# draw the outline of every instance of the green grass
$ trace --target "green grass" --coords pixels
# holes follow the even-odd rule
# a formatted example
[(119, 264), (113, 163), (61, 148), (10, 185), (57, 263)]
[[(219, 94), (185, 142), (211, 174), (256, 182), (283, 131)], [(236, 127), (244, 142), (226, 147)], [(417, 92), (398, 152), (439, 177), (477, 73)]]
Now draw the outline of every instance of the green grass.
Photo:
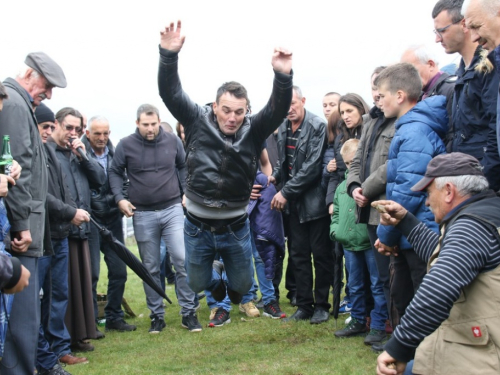
[[(225, 375), (248, 374), (276, 374), (295, 375), (318, 374), (375, 374), (376, 354), (363, 344), (363, 337), (340, 339), (333, 337), (335, 326), (333, 319), (321, 325), (312, 325), (308, 322), (288, 323), (263, 317), (252, 319), (239, 312), (238, 307), (233, 305), (230, 324), (217, 328), (207, 328), (209, 310), (204, 299), (197, 314), (204, 331), (197, 333), (191, 333), (181, 327), (181, 319), (173, 286), (168, 286), (167, 293), (174, 303), (167, 306), (165, 317), (167, 326), (159, 335), (149, 335), (148, 330), (150, 325), (149, 312), (146, 306), (142, 283), (138, 277), (129, 270), (125, 297), (137, 317), (126, 319), (129, 323), (137, 325), (137, 331), (124, 333), (115, 332), (107, 333), (104, 340), (92, 340), (96, 351), (86, 354), (90, 364), (71, 366), (65, 368), (74, 375), (87, 374), (97, 375), (102, 374), (221, 374)], [(98, 293), (107, 293), (107, 271), (106, 264), (102, 261)], [(284, 298), (281, 304), (282, 309), (289, 315), (295, 311)], [(343, 328), (346, 315), (341, 315), (338, 321), (338, 328)], [(136, 247), (130, 243), (128, 247), (136, 253)], [(281, 295), (287, 295), (283, 288)]]

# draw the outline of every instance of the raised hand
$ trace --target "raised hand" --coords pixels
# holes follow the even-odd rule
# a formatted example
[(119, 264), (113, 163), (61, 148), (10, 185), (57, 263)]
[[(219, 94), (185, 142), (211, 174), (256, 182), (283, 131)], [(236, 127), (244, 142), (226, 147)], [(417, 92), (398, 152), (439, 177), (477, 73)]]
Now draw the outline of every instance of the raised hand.
[(180, 36), (181, 30), (181, 22), (179, 19), (177, 22), (177, 28), (174, 27), (174, 22), (171, 22), (169, 26), (165, 27), (165, 29), (160, 32), (161, 36), (160, 43), (161, 48), (167, 49), (173, 52), (179, 52), (183, 45), (185, 40), (185, 36)]
[(273, 54), (272, 59), (272, 65), (274, 70), (281, 73), (290, 74), (292, 67), (292, 52), (286, 49), (280, 47), (276, 47)]

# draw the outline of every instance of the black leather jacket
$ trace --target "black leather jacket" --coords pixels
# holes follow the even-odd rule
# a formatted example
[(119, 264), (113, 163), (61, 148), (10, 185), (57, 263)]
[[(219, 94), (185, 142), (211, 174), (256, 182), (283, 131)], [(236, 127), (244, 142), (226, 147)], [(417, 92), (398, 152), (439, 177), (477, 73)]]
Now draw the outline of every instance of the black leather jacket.
[[(99, 219), (110, 219), (118, 216), (122, 216), (115, 201), (114, 196), (111, 190), (109, 182), (109, 174), (108, 174), (104, 183), (99, 189), (91, 189), (91, 203), (92, 215), (100, 221)], [(115, 149), (110, 139), (108, 140), (107, 147), (108, 147), (107, 166), (108, 171), (110, 167), (113, 159)], [(91, 150), (90, 140), (84, 134), (81, 139), (88, 151), (87, 154), (92, 157), (96, 158), (94, 153)], [(123, 179), (123, 194), (127, 200), (128, 198), (128, 179), (126, 174)]]
[[(278, 133), (278, 140), (279, 166), (274, 169), (273, 176), (278, 183), (283, 183), (282, 194), (288, 201), (295, 201), (298, 209), (300, 222), (302, 223), (317, 219), (328, 215), (328, 210), (325, 204), (325, 189), (321, 186), (323, 156), (327, 146), (326, 125), (323, 119), (307, 111), (306, 111), (296, 149), (295, 150), (294, 161), (292, 169), (293, 178), (289, 179), (288, 166), (286, 159), (286, 144), (287, 128), (289, 121), (285, 120), (280, 127)], [(288, 203), (284, 212), (289, 213)]]
[(200, 106), (192, 102), (182, 89), (177, 69), (178, 54), (161, 48), (158, 81), (160, 95), (170, 112), (184, 126), (186, 138), (186, 157), (187, 173), (185, 194), (189, 199), (207, 207), (222, 208), (244, 207), (248, 202), (256, 173), (263, 142), (279, 125), (285, 117), (290, 106), (292, 95), (292, 76), (276, 72), (272, 94), (269, 101), (263, 109), (254, 115), (248, 115), (234, 137), (226, 137), (220, 130), (211, 106)]

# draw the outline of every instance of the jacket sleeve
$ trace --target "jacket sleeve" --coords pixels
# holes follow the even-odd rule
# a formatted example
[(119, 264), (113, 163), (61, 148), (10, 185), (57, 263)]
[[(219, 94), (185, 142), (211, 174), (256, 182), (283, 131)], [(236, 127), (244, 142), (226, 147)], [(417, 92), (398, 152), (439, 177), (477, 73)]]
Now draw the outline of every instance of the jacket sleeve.
[[(327, 167), (330, 161), (335, 158), (335, 151), (333, 145), (329, 146), (328, 146), (324, 154), (323, 161), (323, 168), (321, 184), (325, 191), (327, 191), (328, 185), (330, 178), (335, 172), (328, 172)], [(328, 207), (333, 201), (333, 192), (330, 192), (332, 193), (326, 195), (326, 197), (325, 202)]]
[(499, 75), (496, 70), (496, 66), (494, 71), (483, 75), (483, 88), (480, 99), (482, 102), (483, 115), (488, 124), (488, 131), (486, 149), (483, 158), (481, 162), (484, 168), (483, 170), (484, 174), (488, 181), (491, 189), (495, 191), (500, 190), (500, 158), (497, 140), (497, 101), (499, 93)]
[(177, 141), (176, 167), (178, 174), (179, 182), (181, 186), (183, 193), (186, 189), (186, 184), (187, 170), (185, 162), (185, 151), (182, 142), (179, 137), (176, 137)]
[(65, 203), (59, 199), (53, 196), (52, 194), (48, 193), (47, 196), (48, 211), (50, 219), (57, 219), (61, 221), (70, 222), (74, 217), (76, 213), (76, 208), (73, 201), (73, 206)]
[(109, 177), (109, 183), (111, 191), (115, 198), (115, 201), (118, 205), (118, 202), (125, 199), (123, 188), (126, 165), (126, 161), (124, 153), (123, 145), (123, 141), (116, 146), (114, 157), (110, 167), (108, 171)]
[[(427, 125), (416, 123), (406, 125), (401, 131), (396, 157), (393, 161), (395, 166), (395, 180), (391, 185), (391, 193), (388, 192), (388, 198), (400, 204), (413, 214), (417, 214), (419, 208), (423, 207), (426, 198), (426, 194), (422, 192), (415, 192), (411, 191), (411, 187), (417, 183), (425, 174), (426, 169), (429, 162), (435, 155), (436, 151), (436, 143), (440, 141), (436, 133), (432, 132), (428, 133), (421, 127), (427, 127)], [(381, 242), (388, 246), (397, 246), (401, 237), (401, 232), (397, 228), (380, 224), (377, 229), (377, 233)]]
[(363, 191), (363, 195), (369, 199), (372, 200), (376, 198), (385, 192), (387, 181), (387, 160), (385, 163), (379, 166), (376, 170), (371, 173), (368, 177), (361, 185)]
[(189, 131), (195, 130), (191, 128), (197, 117), (201, 114), (202, 108), (192, 101), (187, 94), (183, 91), (178, 72), (178, 53), (176, 53), (160, 47), (160, 57), (158, 75), (158, 82), (159, 94), (166, 106), (173, 116), (184, 126), (187, 138)]
[(105, 184), (106, 180), (106, 174), (103, 167), (92, 157), (88, 156), (87, 158), (88, 160), (83, 159), (79, 162), (87, 178), (91, 189), (97, 190)]
[(279, 127), (289, 110), (292, 98), (292, 77), (294, 76), (275, 71), (272, 94), (269, 100), (262, 110), (255, 115), (251, 117), (252, 131), (261, 142), (274, 132), (273, 131)]
[(317, 126), (309, 125), (311, 134), (308, 137), (308, 143), (306, 147), (307, 153), (306, 157), (299, 170), (293, 177), (285, 183), (281, 191), (282, 195), (289, 201), (297, 198), (312, 186), (320, 182), (322, 167), (322, 158), (326, 145), (325, 125), (322, 123)]
[(31, 191), (32, 173), (31, 171), (35, 148), (32, 142), (31, 132), (38, 131), (38, 129), (30, 129), (33, 120), (32, 119), (28, 107), (14, 104), (9, 106), (8, 111), (4, 107), (4, 111), (0, 113), (0, 140), (5, 134), (10, 136), (11, 151), (13, 158), (19, 163), (22, 168), (22, 172), (14, 187), (9, 189), (9, 193), (5, 200), (9, 210), (9, 219), (11, 226), (11, 231), (15, 232), (30, 229), (29, 216), (31, 212), (31, 206), (32, 198)]

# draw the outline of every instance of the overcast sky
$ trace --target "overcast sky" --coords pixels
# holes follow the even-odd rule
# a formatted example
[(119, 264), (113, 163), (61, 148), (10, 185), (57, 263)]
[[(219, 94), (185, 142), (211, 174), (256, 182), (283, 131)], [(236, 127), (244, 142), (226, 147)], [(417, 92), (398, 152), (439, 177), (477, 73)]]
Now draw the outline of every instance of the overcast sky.
[(214, 101), (216, 90), (224, 81), (238, 80), (247, 88), (254, 112), (258, 110), (268, 101), (272, 84), (271, 54), (276, 45), (293, 50), (294, 83), (302, 88), (308, 110), (322, 116), (321, 101), (325, 93), (330, 91), (359, 93), (371, 105), (369, 76), (376, 66), (398, 62), (404, 49), (411, 44), (427, 44), (435, 50), (441, 66), (459, 61), (459, 55), (445, 55), (440, 45), (434, 44), (433, 24), (431, 13), (436, 0), (405, 1), (399, 0), (294, 1), (274, 0), (244, 2), (224, 0), (200, 1), (158, 1), (144, 0), (131, 2), (103, 1), (2, 1), (2, 31), (0, 35), (0, 79), (14, 77), (21, 68), (28, 52), (44, 51), (63, 67), (68, 83), (67, 89), (54, 89), (52, 99), (44, 102), (55, 112), (65, 106), (76, 107), (88, 116), (103, 115), (109, 119), (114, 143), (135, 130), (135, 111), (140, 104), (149, 103), (159, 106), (161, 118), (175, 126), (175, 122), (158, 95), (157, 78), (159, 31), (171, 21), (182, 20), (186, 41), (179, 57), (180, 74), (184, 89), (193, 100), (201, 104)]

